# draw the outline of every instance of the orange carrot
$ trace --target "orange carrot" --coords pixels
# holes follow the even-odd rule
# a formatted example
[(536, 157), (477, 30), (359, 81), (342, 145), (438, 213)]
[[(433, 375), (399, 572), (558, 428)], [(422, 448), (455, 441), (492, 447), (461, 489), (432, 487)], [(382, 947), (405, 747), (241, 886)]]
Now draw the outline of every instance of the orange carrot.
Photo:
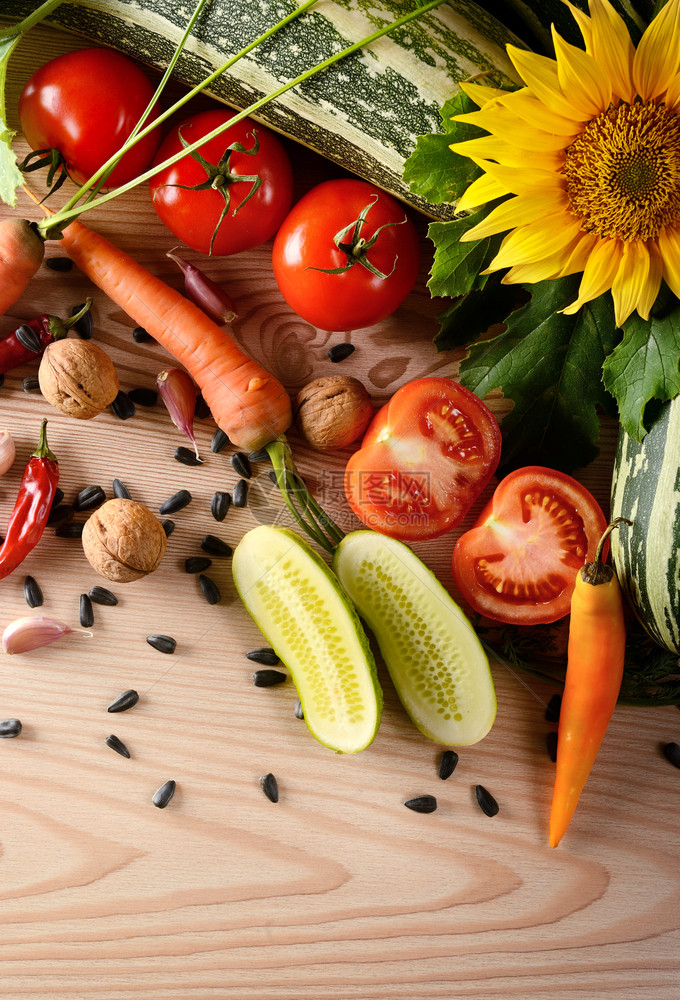
[(0, 315), (4, 315), (8, 308), (12, 306), (22, 294), (42, 263), (44, 255), (44, 242), (28, 221), (15, 218), (0, 220)]
[(257, 362), (247, 356), (228, 334), (211, 320), (196, 306), (106, 239), (76, 220), (63, 231), (63, 246), (67, 253), (83, 272), (140, 326), (155, 338), (195, 380), (217, 423), (236, 446), (245, 450), (258, 450), (284, 433), (292, 421), (290, 398), (281, 384)]

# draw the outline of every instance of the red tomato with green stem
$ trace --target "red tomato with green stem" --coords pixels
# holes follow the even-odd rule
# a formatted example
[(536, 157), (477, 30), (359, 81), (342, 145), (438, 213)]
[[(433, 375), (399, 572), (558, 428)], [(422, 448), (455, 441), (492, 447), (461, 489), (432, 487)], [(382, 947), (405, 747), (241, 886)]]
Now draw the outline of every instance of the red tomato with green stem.
[(555, 622), (569, 614), (577, 572), (587, 562), (592, 561), (599, 541), (608, 524), (598, 502), (587, 489), (570, 476), (545, 467), (529, 466), (513, 471), (502, 480), (473, 527), (458, 538), (453, 555), (453, 572), (456, 583), (464, 598), (475, 611), (490, 619), (511, 624), (534, 624)]
[(274, 274), (282, 295), (297, 315), (318, 328), (330, 331), (345, 331), (372, 326), (393, 313), (412, 290), (418, 275), (420, 262), (420, 240), (416, 229), (399, 203), (384, 191), (364, 181), (350, 178), (325, 181), (313, 188), (297, 202), (277, 233), (273, 249)]
[(443, 535), (460, 522), (496, 471), (501, 451), (501, 432), (495, 416), (482, 400), (453, 380), (440, 377), (426, 377), (407, 384), (398, 390), (387, 404), (380, 409), (369, 426), (360, 449), (349, 458), (345, 473), (345, 491), (350, 506), (367, 527), (406, 542), (430, 539)]
[[(272, 131), (246, 117), (150, 179), (150, 189), (155, 210), (168, 229), (182, 242), (198, 252), (220, 256), (230, 255), (262, 245), (274, 235), (290, 209), (293, 187), (292, 168), (286, 150)], [(222, 107), (198, 113), (173, 126), (159, 148), (153, 165), (160, 164), (230, 120), (235, 113)]]
[[(20, 95), (18, 109), (21, 129), (26, 140), (33, 150), (58, 150), (72, 179), (80, 185), (89, 179), (126, 141), (152, 99), (155, 89), (143, 70), (134, 62), (120, 53), (105, 48), (87, 48), (63, 54), (43, 65), (32, 75)], [(160, 140), (160, 130), (155, 129), (127, 152), (109, 176), (105, 187), (117, 187), (137, 177), (149, 167)], [(148, 120), (152, 121), (156, 113), (154, 108)]]

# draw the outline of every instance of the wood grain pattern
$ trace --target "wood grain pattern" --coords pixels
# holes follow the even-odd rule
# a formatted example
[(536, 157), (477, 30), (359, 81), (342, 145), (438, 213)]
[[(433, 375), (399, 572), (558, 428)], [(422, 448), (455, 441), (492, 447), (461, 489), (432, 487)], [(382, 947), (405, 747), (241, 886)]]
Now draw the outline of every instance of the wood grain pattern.
[[(480, 744), (461, 752), (457, 771), (444, 783), (436, 776), (440, 748), (420, 737), (405, 717), (383, 672), (386, 706), (379, 736), (369, 749), (354, 757), (338, 757), (316, 743), (295, 715), (292, 684), (257, 690), (245, 652), (262, 641), (235, 596), (227, 560), (215, 560), (209, 572), (223, 591), (222, 604), (208, 607), (182, 565), (208, 531), (233, 542), (260, 519), (286, 519), (264, 470), (257, 472), (251, 506), (216, 525), (208, 510), (214, 489), (230, 489), (236, 478), (225, 454), (211, 454), (212, 421), (198, 422), (202, 467), (186, 469), (171, 458), (181, 439), (160, 404), (122, 423), (110, 413), (76, 424), (21, 388), (28, 366), (8, 375), (0, 394), (0, 423), (16, 436), (18, 463), (0, 482), (0, 526), (5, 524), (42, 416), (48, 416), (50, 443), (59, 456), (67, 502), (85, 485), (122, 478), (136, 498), (154, 509), (177, 489), (188, 486), (195, 500), (176, 516), (165, 562), (155, 575), (117, 588), (118, 607), (96, 607), (93, 637), (73, 636), (33, 654), (0, 657), (0, 718), (19, 717), (25, 726), (19, 738), (0, 741), (0, 996), (36, 1000), (211, 1000), (381, 1000), (517, 998), (521, 1000), (675, 1000), (679, 991), (678, 774), (662, 756), (660, 746), (680, 735), (678, 709), (618, 709), (568, 835), (556, 851), (546, 843), (553, 768), (545, 750), (547, 685), (493, 663), (500, 708), (493, 732)], [(331, 370), (325, 351), (340, 338), (312, 328), (289, 313), (270, 275), (270, 246), (238, 257), (210, 262), (203, 267), (227, 285), (242, 311), (234, 335), (294, 391), (308, 379)], [(426, 242), (421, 280), (400, 311), (376, 328), (347, 335), (358, 348), (341, 369), (364, 380), (378, 405), (403, 383), (427, 372), (456, 373), (455, 359), (434, 353), (436, 309), (425, 288), (428, 264)], [(44, 588), (44, 612), (76, 624), (79, 594), (98, 582), (77, 542), (60, 539), (49, 529), (35, 552), (2, 586), (0, 628), (26, 611), (22, 579), (30, 572)], [(162, 254), (173, 245), (141, 190), (88, 220), (179, 288), (179, 274)], [(133, 342), (131, 321), (95, 293), (96, 338), (116, 363), (123, 388), (151, 384), (169, 358), (159, 347)], [(44, 268), (0, 326), (0, 335), (40, 311), (66, 313), (93, 290), (79, 274), (59, 275)], [(352, 526), (338, 484), (345, 457), (314, 455), (291, 434), (300, 469), (344, 526)], [(45, 59), (71, 42), (64, 36), (39, 31), (12, 61), (10, 108), (35, 56)], [(606, 505), (615, 427), (603, 424), (603, 456), (582, 477)], [(448, 586), (453, 536), (417, 548)], [(301, 189), (336, 169), (292, 146)], [(432, 816), (410, 813), (402, 802), (421, 792), (437, 794), (440, 808)], [(107, 705), (129, 686), (141, 692), (140, 704), (123, 715), (107, 715)], [(488, 819), (475, 804), (474, 784), (483, 783), (500, 801), (499, 815)], [(173, 634), (178, 652), (165, 657), (143, 641), (150, 632)], [(150, 804), (155, 789), (172, 776), (178, 792), (164, 812)], [(259, 776), (275, 772), (282, 796), (275, 806), (260, 792)], [(127, 761), (103, 744), (112, 731), (130, 747)]]

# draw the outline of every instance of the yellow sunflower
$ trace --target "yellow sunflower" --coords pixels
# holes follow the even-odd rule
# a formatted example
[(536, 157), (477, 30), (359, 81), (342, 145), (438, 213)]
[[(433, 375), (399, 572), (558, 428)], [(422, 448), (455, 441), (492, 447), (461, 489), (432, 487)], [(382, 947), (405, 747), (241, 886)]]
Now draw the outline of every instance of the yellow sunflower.
[(611, 289), (618, 326), (635, 310), (647, 320), (663, 279), (680, 298), (680, 0), (670, 0), (646, 30), (635, 50), (625, 25), (608, 0), (589, 0), (590, 16), (568, 4), (583, 36), (586, 51), (566, 42), (553, 28), (555, 59), (508, 46), (508, 54), (526, 86), (512, 93), (468, 82), (460, 86), (481, 110), (456, 118), (483, 128), (489, 135), (450, 146), (458, 153), (469, 157), (485, 172), (470, 185), (458, 205), (459, 211), (469, 211), (497, 198), (506, 198), (462, 238), (468, 241), (508, 231), (486, 272), (509, 268), (502, 282), (535, 282), (583, 272), (577, 299), (563, 311), (572, 314), (584, 304)]

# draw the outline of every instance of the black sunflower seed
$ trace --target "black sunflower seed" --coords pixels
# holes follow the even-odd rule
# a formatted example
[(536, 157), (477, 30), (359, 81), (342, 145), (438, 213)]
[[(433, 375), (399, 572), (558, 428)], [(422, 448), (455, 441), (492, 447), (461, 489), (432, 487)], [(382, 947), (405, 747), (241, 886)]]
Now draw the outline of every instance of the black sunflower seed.
[(55, 527), (62, 524), (71, 519), (73, 512), (72, 507), (65, 504), (59, 504), (59, 505), (51, 507), (47, 521), (47, 525)]
[(299, 697), (296, 702), (294, 713), (296, 718), (300, 720), (304, 720), (304, 711)]
[(36, 375), (28, 375), (23, 380), (23, 391), (27, 393), (40, 393), (41, 391), (38, 376)]
[(89, 590), (88, 595), (91, 601), (100, 605), (109, 606), (116, 606), (118, 603), (118, 597), (106, 588), (96, 585)]
[(278, 479), (276, 471), (272, 469), (268, 471), (268, 475), (271, 481), (276, 485), (278, 485)]
[(210, 409), (203, 396), (199, 393), (196, 399), (194, 414), (195, 418), (200, 420), (209, 418), (211, 415)]
[(131, 495), (125, 484), (119, 478), (114, 478), (112, 482), (112, 491), (115, 498), (122, 499), (131, 499)]
[(77, 495), (72, 506), (75, 511), (81, 511), (91, 509), (103, 503), (106, 499), (106, 494), (102, 487), (98, 485), (92, 485), (84, 488)]
[(185, 571), (190, 574), (201, 573), (212, 565), (212, 560), (206, 556), (206, 557), (197, 556), (195, 557), (190, 557), (185, 560)]
[(437, 801), (435, 796), (428, 794), (417, 796), (405, 801), (404, 805), (408, 808), (416, 812), (423, 813), (433, 813), (437, 808)]
[(147, 643), (160, 652), (167, 654), (171, 654), (175, 652), (176, 646), (176, 640), (172, 637), (160, 634), (146, 636)]
[(55, 536), (70, 539), (78, 539), (82, 537), (84, 525), (78, 522), (70, 521), (71, 522), (63, 523), (55, 528)]
[(53, 257), (46, 258), (44, 262), (46, 267), (56, 272), (60, 272), (65, 273), (71, 271), (73, 267), (73, 262), (70, 258), (63, 256), (51, 256)]
[[(72, 327), (81, 339), (92, 339), (94, 324), (91, 310), (88, 309), (76, 322)], [(71, 316), (74, 316), (85, 308), (85, 302), (75, 306), (71, 310)]]
[(5, 377), (4, 373), (0, 373), (0, 389), (4, 384)]
[(122, 756), (129, 759), (131, 755), (126, 745), (116, 736), (112, 734), (107, 737), (105, 741), (106, 745)]
[(175, 522), (170, 519), (166, 518), (166, 519), (161, 520), (161, 525), (167, 538), (169, 537), (175, 529)]
[(59, 487), (57, 487), (52, 501), (52, 507), (58, 506), (63, 500), (65, 495), (63, 490)]
[(248, 493), (249, 485), (246, 479), (239, 479), (235, 485), (233, 492), (233, 504), (235, 508), (246, 508), (248, 501)]
[(246, 454), (242, 452), (236, 452), (231, 456), (230, 461), (233, 468), (238, 475), (246, 479), (251, 478), (252, 474), (250, 463)]
[(220, 428), (218, 428), (213, 435), (211, 442), (211, 451), (214, 453), (218, 453), (224, 449), (230, 442), (227, 434)]
[(249, 452), (247, 458), (249, 462), (255, 464), (267, 461), (269, 461), (269, 454), (266, 448), (263, 448), (258, 450)]
[(183, 464), (190, 466), (196, 466), (204, 464), (194, 450), (181, 446), (176, 448), (174, 455), (174, 459)]
[(671, 764), (677, 768), (680, 768), (680, 746), (675, 742), (670, 742), (664, 745), (663, 750), (664, 755)]
[(141, 343), (148, 342), (154, 339), (144, 328), (137, 326), (132, 332), (132, 336), (136, 343)]
[(280, 659), (273, 649), (269, 647), (262, 647), (250, 651), (246, 653), (246, 657), (250, 660), (265, 666), (274, 666), (280, 663)]
[(41, 606), (43, 603), (43, 593), (37, 581), (31, 576), (26, 576), (24, 580), (24, 587), (23, 585), (25, 600), (29, 607), (34, 608)]
[(130, 390), (128, 393), (129, 398), (136, 404), (145, 407), (152, 407), (156, 404), (158, 397), (158, 393), (152, 389), (144, 387), (137, 387)]
[(22, 732), (22, 723), (17, 719), (7, 719), (0, 722), (0, 737), (7, 738), (17, 737)]
[(260, 778), (260, 785), (265, 795), (271, 802), (276, 803), (279, 799), (279, 793), (277, 781), (275, 777), (272, 773), (268, 773)]
[(546, 707), (544, 717), (546, 721), (555, 723), (559, 721), (560, 710), (562, 698), (561, 694), (554, 694), (550, 699)]
[(117, 713), (125, 711), (135, 706), (139, 700), (139, 694), (133, 689), (128, 689), (119, 696), (106, 710), (110, 713)]
[(268, 687), (280, 684), (287, 680), (287, 674), (279, 670), (268, 668), (264, 668), (253, 672), (253, 684), (257, 687)]
[(459, 755), (454, 751), (450, 749), (443, 752), (440, 760), (438, 772), (440, 779), (445, 780), (452, 775), (459, 761)]
[(22, 346), (33, 353), (37, 354), (42, 351), (42, 345), (38, 334), (28, 324), (22, 324), (16, 329), (15, 334), (17, 339)]
[(220, 522), (224, 520), (232, 502), (231, 494), (225, 491), (216, 491), (213, 495), (211, 506), (211, 513), (214, 519)]
[(200, 544), (201, 549), (209, 555), (219, 557), (228, 557), (232, 555), (233, 551), (232, 547), (221, 539), (211, 534), (206, 534), (203, 538)]
[(483, 812), (488, 816), (495, 816), (499, 811), (499, 806), (496, 800), (493, 796), (484, 786), (477, 784), (475, 788), (476, 799)]
[(557, 731), (552, 731), (547, 733), (545, 741), (548, 754), (552, 762), (555, 763), (557, 759), (558, 735)]
[(344, 343), (333, 346), (328, 352), (328, 357), (331, 362), (337, 363), (345, 359), (352, 354), (355, 349), (353, 345), (348, 343)]
[(161, 514), (167, 514), (174, 513), (184, 508), (190, 504), (193, 498), (191, 494), (188, 490), (182, 489), (161, 504), (159, 509)]
[(94, 613), (92, 601), (88, 594), (84, 593), (80, 595), (79, 604), (79, 619), (80, 623), (83, 628), (91, 628), (94, 624)]
[(155, 793), (152, 800), (154, 806), (161, 809), (165, 808), (169, 804), (175, 793), (176, 787), (176, 782), (172, 779), (165, 782)]
[(218, 604), (221, 599), (221, 594), (219, 588), (212, 579), (200, 573), (198, 580), (203, 594), (207, 602), (212, 605)]
[(136, 408), (135, 404), (128, 394), (121, 390), (111, 404), (111, 408), (115, 416), (122, 420), (127, 420), (134, 416), (136, 412)]

